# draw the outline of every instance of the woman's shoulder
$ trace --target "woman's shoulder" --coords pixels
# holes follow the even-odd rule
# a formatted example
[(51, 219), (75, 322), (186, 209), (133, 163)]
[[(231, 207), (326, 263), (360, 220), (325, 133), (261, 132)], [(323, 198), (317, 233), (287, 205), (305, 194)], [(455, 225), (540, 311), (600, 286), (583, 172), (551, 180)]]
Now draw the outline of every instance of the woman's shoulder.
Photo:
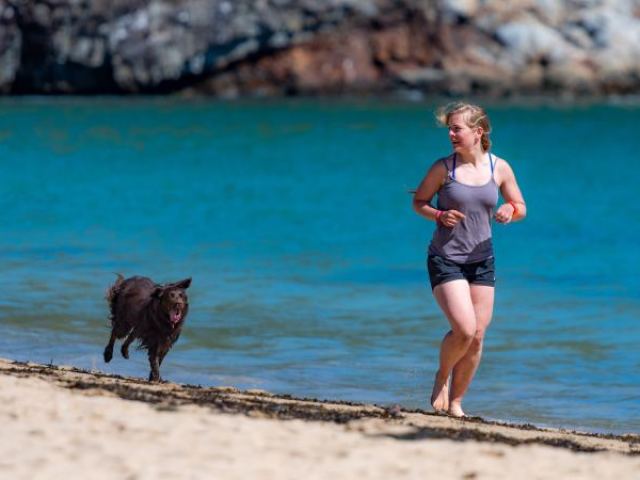
[(502, 170), (511, 168), (508, 161), (502, 157), (499, 156), (491, 152), (492, 160), (493, 158), (494, 168), (498, 169), (502, 169)]
[(446, 156), (442, 157), (439, 158), (434, 161), (431, 166), (431, 169), (441, 169), (448, 170), (451, 168), (454, 154), (453, 153)]
[(448, 175), (448, 172), (451, 167), (451, 162), (452, 154), (444, 157), (439, 158), (430, 165), (423, 181), (428, 182), (434, 182), (441, 185), (445, 182)]
[(494, 170), (499, 184), (502, 183), (501, 180), (513, 174), (511, 166), (507, 160), (491, 152), (491, 155), (493, 159), (494, 166)]

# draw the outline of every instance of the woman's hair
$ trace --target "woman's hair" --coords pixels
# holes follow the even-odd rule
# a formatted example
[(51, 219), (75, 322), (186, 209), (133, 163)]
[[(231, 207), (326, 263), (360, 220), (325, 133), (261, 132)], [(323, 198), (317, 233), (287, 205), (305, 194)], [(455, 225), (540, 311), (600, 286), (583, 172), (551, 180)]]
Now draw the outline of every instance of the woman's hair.
[(448, 126), (450, 118), (453, 114), (463, 114), (467, 125), (472, 128), (481, 127), (483, 131), (481, 138), (481, 145), (484, 152), (490, 150), (491, 142), (488, 135), (491, 133), (491, 126), (488, 116), (482, 107), (464, 102), (455, 102), (446, 105), (438, 109), (436, 113), (436, 118), (439, 124), (443, 126)]

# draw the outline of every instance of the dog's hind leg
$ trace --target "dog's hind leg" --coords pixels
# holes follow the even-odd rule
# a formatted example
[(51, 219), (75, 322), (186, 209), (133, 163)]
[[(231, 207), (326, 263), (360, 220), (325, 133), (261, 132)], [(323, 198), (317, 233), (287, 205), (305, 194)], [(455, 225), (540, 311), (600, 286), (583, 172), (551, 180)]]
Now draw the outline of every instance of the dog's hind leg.
[(108, 343), (104, 350), (103, 355), (103, 356), (105, 363), (109, 363), (113, 356), (113, 352), (114, 344), (116, 339), (116, 335), (114, 330), (112, 330), (110, 338)]

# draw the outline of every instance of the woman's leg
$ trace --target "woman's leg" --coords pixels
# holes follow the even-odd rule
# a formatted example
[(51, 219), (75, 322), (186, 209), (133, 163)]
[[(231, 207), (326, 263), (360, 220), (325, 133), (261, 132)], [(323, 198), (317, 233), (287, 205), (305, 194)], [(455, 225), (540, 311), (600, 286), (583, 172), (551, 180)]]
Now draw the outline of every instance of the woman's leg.
[(492, 317), (494, 301), (494, 294), (495, 288), (491, 286), (477, 285), (470, 284), (470, 293), (476, 320), (476, 332), (465, 354), (457, 363), (453, 369), (450, 394), (449, 411), (450, 415), (460, 417), (465, 415), (461, 407), (463, 397), (467, 390), (480, 363), (485, 332), (488, 327)]
[(466, 280), (454, 280), (439, 285), (434, 288), (433, 293), (440, 307), (449, 321), (451, 329), (445, 336), (442, 342), (440, 352), (440, 364), (435, 380), (431, 398), (431, 404), (436, 411), (445, 411), (449, 409), (448, 379), (454, 367), (465, 354), (474, 337), (477, 327), (474, 309), (471, 296), (470, 287)]

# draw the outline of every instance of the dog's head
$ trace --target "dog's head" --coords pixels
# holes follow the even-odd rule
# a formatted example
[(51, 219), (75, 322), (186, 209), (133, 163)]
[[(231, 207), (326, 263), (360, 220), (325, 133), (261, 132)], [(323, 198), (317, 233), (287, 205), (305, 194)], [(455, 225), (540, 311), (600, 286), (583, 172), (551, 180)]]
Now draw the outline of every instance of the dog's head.
[(171, 327), (175, 328), (183, 322), (188, 312), (188, 298), (186, 290), (191, 284), (191, 277), (177, 282), (158, 286), (153, 292), (152, 296), (160, 301), (160, 308), (167, 314)]

